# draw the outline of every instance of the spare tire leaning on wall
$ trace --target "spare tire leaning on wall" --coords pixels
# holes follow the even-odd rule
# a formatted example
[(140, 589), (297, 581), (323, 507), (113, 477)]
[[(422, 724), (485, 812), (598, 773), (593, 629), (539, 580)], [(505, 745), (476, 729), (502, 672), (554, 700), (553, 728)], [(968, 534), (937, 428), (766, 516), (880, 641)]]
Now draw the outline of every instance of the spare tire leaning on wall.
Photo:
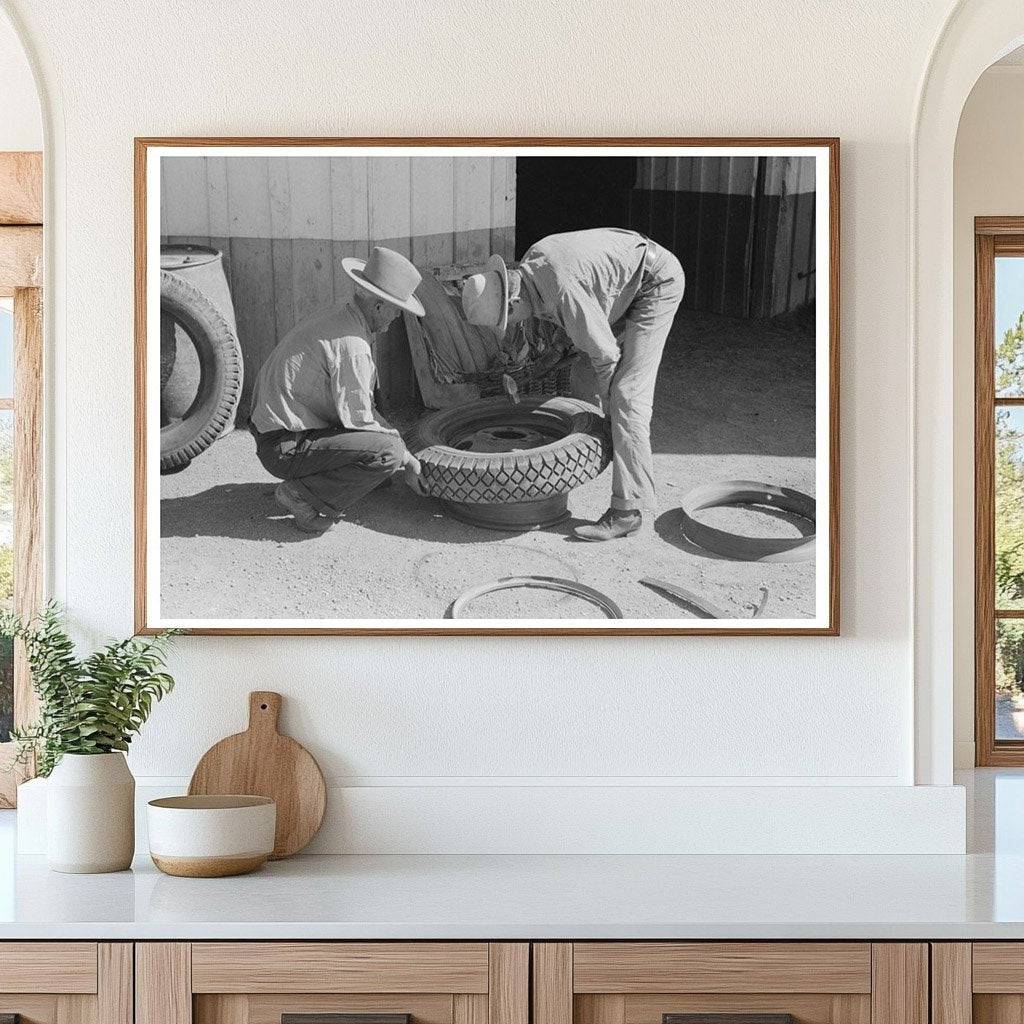
[(429, 413), (418, 422), (407, 445), (422, 465), (422, 483), (425, 493), (440, 500), (455, 517), (483, 528), (518, 531), (551, 525), (567, 517), (568, 492), (599, 475), (611, 461), (611, 445), (607, 422), (597, 407), (569, 397), (527, 398), (515, 404), (503, 396)]
[[(240, 346), (235, 332), (222, 314), (201, 291), (178, 275), (162, 269), (160, 303), (162, 324), (166, 318), (184, 330), (194, 346), (199, 366), (195, 397), (180, 417), (167, 418), (161, 409), (161, 474), (181, 471), (217, 439), (233, 416), (241, 394), (242, 366)], [(176, 353), (175, 331), (161, 329), (161, 387), (165, 385), (173, 369)]]

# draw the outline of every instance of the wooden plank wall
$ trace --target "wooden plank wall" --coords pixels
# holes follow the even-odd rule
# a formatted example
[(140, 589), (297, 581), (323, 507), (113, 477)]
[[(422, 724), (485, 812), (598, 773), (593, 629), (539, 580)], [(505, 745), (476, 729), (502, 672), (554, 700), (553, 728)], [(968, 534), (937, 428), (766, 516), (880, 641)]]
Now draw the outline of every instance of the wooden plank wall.
[(674, 252), (681, 261), (687, 278), (683, 308), (748, 317), (772, 316), (798, 308), (814, 299), (815, 233), (815, 163), (813, 157), (742, 157), (638, 157), (637, 182), (630, 201), (630, 226), (645, 233)]
[[(223, 251), (246, 366), (239, 422), (247, 418), (252, 383), (269, 352), (296, 323), (332, 303), (349, 299), (353, 287), (340, 262), (347, 256), (366, 258), (372, 245), (383, 244), (407, 256), (426, 273), (436, 266), (481, 264), (492, 251), (513, 259), (515, 212), (515, 158), (447, 157), (175, 156), (161, 159), (161, 240), (210, 245)], [(417, 384), (401, 317), (377, 350), (383, 408), (398, 409), (418, 401)]]

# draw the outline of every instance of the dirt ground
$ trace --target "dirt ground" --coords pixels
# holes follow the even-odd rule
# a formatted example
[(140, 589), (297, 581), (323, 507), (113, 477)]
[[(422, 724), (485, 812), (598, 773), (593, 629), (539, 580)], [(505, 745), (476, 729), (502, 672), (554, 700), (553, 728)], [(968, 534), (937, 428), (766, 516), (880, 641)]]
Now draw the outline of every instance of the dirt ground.
[[(759, 480), (815, 494), (813, 316), (795, 316), (764, 323), (680, 311), (667, 346), (657, 387), (653, 437), (659, 493), (658, 516), (640, 534), (611, 543), (587, 544), (571, 540), (572, 525), (597, 518), (608, 505), (611, 469), (569, 496), (571, 520), (552, 528), (513, 536), (468, 526), (444, 513), (437, 501), (417, 497), (398, 480), (356, 504), (334, 530), (317, 538), (298, 532), (272, 498), (275, 482), (257, 461), (251, 436), (242, 429), (223, 438), (181, 473), (161, 478), (161, 615), (166, 618), (350, 618), (355, 619), (442, 618), (451, 602), (466, 588), (505, 576), (531, 574), (566, 577), (601, 590), (619, 605), (627, 619), (697, 618), (693, 610), (637, 582), (644, 576), (660, 577), (696, 592), (735, 617), (748, 617), (763, 585), (769, 592), (764, 618), (800, 618), (814, 615), (814, 563), (750, 564), (710, 555), (689, 543), (680, 533), (678, 507), (685, 492), (698, 484), (730, 479)], [(490, 595), (473, 605), (479, 618), (603, 618), (597, 607), (566, 595), (524, 589)], [(797, 536), (810, 532), (807, 522), (780, 512), (720, 508), (702, 513), (704, 522), (751, 536)]]

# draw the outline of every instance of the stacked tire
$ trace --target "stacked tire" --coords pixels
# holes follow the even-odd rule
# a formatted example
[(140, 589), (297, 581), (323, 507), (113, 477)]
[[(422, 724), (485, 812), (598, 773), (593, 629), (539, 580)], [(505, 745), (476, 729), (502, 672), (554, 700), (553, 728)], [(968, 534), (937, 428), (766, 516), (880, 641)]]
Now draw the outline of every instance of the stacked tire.
[(242, 385), (242, 360), (240, 347), (235, 330), (218, 308), (197, 288), (178, 274), (162, 269), (160, 298), (161, 320), (161, 353), (160, 362), (162, 398), (178, 362), (178, 328), (184, 331), (195, 350), (198, 366), (194, 398), (180, 414), (168, 415), (161, 403), (160, 468), (163, 474), (181, 471), (216, 440), (232, 420), (240, 398)]

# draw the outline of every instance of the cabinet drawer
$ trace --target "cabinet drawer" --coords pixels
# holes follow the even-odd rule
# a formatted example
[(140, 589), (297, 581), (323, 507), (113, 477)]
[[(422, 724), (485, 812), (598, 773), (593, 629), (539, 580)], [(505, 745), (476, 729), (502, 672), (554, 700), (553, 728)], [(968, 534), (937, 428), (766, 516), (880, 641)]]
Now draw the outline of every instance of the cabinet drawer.
[(132, 1024), (132, 984), (133, 966), (132, 945), (127, 943), (53, 942), (0, 942), (0, 1018), (10, 1015), (20, 1018), (22, 1024)]
[(487, 993), (488, 987), (489, 952), (487, 943), (297, 943), (196, 943), (192, 945), (192, 988), (194, 993), (323, 993)]
[[(928, 949), (923, 943), (803, 942), (591, 942), (583, 943), (538, 943), (533, 946), (533, 994), (534, 1024), (889, 1024), (928, 1024)], [(713, 1014), (715, 1021), (700, 1020)]]
[(1024, 995), (1024, 943), (1012, 942), (992, 942), (990, 943), (974, 943), (972, 951), (972, 968), (973, 990), (976, 993)]
[(932, 1004), (934, 1024), (998, 1024), (1024, 1020), (1024, 942), (980, 942), (976, 943), (932, 943)]
[(82, 942), (0, 942), (0, 993), (52, 993), (93, 994), (97, 992), (98, 969), (98, 951), (96, 943)]
[(869, 943), (577, 943), (574, 947), (574, 993), (657, 993), (661, 992), (756, 993), (802, 992), (807, 993), (869, 993), (871, 989), (871, 948)]
[[(529, 1024), (529, 946), (525, 943), (438, 942), (203, 942), (199, 943), (141, 943), (136, 946), (137, 1024), (282, 1024), (283, 1016), (309, 1017), (310, 1024), (326, 1015), (407, 1015), (409, 1024)], [(372, 1019), (344, 1024), (375, 1024)]]

